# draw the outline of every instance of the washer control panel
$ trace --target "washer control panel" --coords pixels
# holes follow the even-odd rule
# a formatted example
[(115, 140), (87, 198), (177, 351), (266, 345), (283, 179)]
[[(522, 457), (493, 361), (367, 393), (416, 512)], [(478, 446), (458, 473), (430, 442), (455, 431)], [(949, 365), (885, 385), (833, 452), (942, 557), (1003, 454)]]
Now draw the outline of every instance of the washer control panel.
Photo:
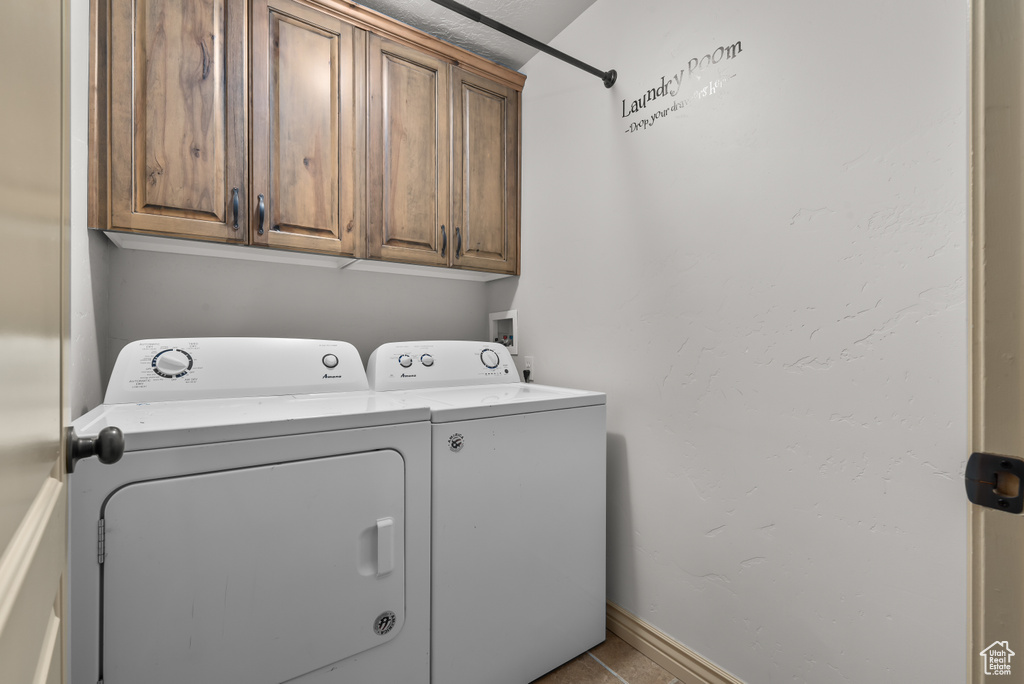
[(372, 389), (379, 391), (457, 386), (466, 386), (520, 382), (518, 372), (506, 347), (497, 344), (469, 341), (421, 341), (383, 344), (371, 354), (367, 368), (368, 381)]
[(174, 400), (303, 394), (368, 390), (368, 385), (357, 350), (349, 342), (271, 338), (184, 338), (142, 340), (130, 343), (121, 350), (112, 372), (105, 399), (107, 404), (152, 402)]

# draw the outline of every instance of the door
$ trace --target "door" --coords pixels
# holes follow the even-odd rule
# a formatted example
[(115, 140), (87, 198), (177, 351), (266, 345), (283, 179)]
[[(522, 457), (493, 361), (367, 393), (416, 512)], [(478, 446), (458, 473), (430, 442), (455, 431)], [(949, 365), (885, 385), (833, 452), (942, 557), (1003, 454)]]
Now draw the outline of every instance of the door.
[(63, 388), (62, 360), (67, 330), (66, 291), (68, 228), (68, 159), (67, 2), (48, 0), (44, 2), (8, 3), (0, 27), (0, 215), (0, 409), (3, 440), (0, 450), (0, 681), (59, 684), (63, 677), (63, 581), (66, 562), (66, 493), (60, 459), (62, 452), (61, 430), (67, 416)]
[[(972, 105), (972, 383), (971, 446), (974, 451), (1024, 458), (1024, 301), (1024, 205), (1021, 201), (1024, 175), (1024, 9), (1020, 2), (978, 0), (973, 4)], [(996, 673), (1007, 681), (1022, 681), (1024, 661), (1024, 517), (971, 504), (970, 509), (971, 560), (970, 603), (971, 618), (970, 681), (981, 684), (989, 673), (1005, 667), (1010, 671)]]
[(226, 684), (278, 684), (391, 641), (401, 632), (405, 619), (404, 460), (395, 450), (382, 450), (137, 483), (116, 490), (103, 505), (104, 541), (102, 580), (102, 680), (107, 684), (179, 684), (187, 681)]
[(365, 203), (365, 86), (365, 32), (337, 18), (290, 0), (259, 0), (253, 4), (253, 206), (249, 209), (253, 222), (252, 243), (273, 247), (348, 256), (363, 256)]
[(518, 274), (519, 221), (518, 217), (519, 115), (519, 94), (514, 89), (456, 68), (452, 70), (453, 126), (452, 220), (454, 227), (454, 247), (451, 254), (453, 266), (501, 273)]
[(370, 124), (368, 158), (369, 198), (367, 255), (372, 258), (429, 265), (446, 265), (453, 240), (449, 220), (449, 170), (450, 138), (448, 112), (448, 64), (432, 55), (371, 35), (370, 40), (369, 120)]
[(118, 0), (111, 5), (110, 64), (111, 225), (119, 229), (230, 242), (246, 242), (246, 125), (245, 0), (210, 0), (203, 2), (181, 2), (177, 0)]

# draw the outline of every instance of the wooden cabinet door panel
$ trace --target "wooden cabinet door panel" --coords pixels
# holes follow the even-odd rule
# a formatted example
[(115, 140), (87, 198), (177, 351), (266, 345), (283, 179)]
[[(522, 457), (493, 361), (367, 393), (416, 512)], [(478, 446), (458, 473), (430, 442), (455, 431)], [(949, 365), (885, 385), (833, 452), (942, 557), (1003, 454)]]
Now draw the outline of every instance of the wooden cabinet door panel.
[(518, 93), (513, 89), (459, 69), (453, 69), (453, 160), (452, 215), (455, 239), (452, 260), (453, 266), (507, 273), (518, 273), (518, 165), (519, 161), (518, 142), (519, 108)]
[(242, 210), (235, 228), (234, 201), (236, 188), (240, 207), (246, 206), (244, 0), (134, 0), (113, 3), (111, 19), (111, 219), (114, 228), (243, 242), (246, 234)]
[[(254, 228), (252, 242), (269, 246), (355, 256), (363, 246), (363, 172), (359, 163), (363, 156), (363, 100), (356, 95), (364, 90), (363, 63), (365, 33), (339, 19), (290, 0), (260, 0), (253, 5), (253, 197), (257, 199), (250, 211)], [(258, 225), (258, 196), (263, 195), (265, 216), (262, 234)]]
[(368, 162), (370, 186), (367, 256), (390, 260), (432, 265), (445, 265), (452, 240), (449, 222), (449, 189), (448, 64), (427, 54), (372, 35), (370, 53), (370, 145)]

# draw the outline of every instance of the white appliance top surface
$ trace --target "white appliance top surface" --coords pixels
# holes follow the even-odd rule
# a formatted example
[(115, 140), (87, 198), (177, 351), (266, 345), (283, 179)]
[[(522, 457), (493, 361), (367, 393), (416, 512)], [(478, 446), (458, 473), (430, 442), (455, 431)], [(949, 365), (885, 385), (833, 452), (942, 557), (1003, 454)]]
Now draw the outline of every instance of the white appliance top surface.
[(127, 404), (104, 404), (74, 421), (75, 432), (81, 437), (93, 437), (105, 426), (117, 426), (124, 433), (126, 451), (192, 445), (378, 426), (429, 420), (429, 409), (422, 405), (367, 391), (344, 393), (208, 399)]
[(360, 391), (369, 389), (359, 352), (350, 343), (339, 341), (277, 338), (212, 337), (208, 338), (169, 338), (141, 340), (129, 343), (120, 352), (110, 377), (104, 402), (108, 404)]
[(431, 407), (431, 422), (438, 423), (513, 415), (518, 414), (592, 406), (604, 406), (607, 396), (603, 393), (516, 382), (496, 385), (437, 388), (396, 392), (409, 407), (423, 403)]

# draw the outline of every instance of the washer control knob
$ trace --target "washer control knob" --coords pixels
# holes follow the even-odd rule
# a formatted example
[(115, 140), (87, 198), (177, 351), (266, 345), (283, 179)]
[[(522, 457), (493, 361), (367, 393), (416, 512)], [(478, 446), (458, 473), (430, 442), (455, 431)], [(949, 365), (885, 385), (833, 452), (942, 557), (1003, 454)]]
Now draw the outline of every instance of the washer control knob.
[(497, 353), (490, 349), (484, 349), (480, 355), (481, 360), (484, 366), (490, 369), (494, 369), (499, 365), (500, 359)]
[(186, 374), (192, 368), (193, 360), (191, 356), (186, 352), (180, 349), (165, 349), (157, 354), (152, 360), (151, 365), (156, 374), (163, 377), (172, 378), (180, 377)]
[(399, 358), (399, 364), (404, 368), (409, 368), (413, 364), (413, 360), (411, 356), (407, 354), (402, 354)]
[(324, 366), (330, 369), (337, 367), (339, 360), (337, 356), (333, 354), (327, 354), (323, 356), (322, 361)]
[(420, 358), (422, 364), (427, 367), (431, 367), (434, 363), (434, 359), (431, 354), (425, 353)]

